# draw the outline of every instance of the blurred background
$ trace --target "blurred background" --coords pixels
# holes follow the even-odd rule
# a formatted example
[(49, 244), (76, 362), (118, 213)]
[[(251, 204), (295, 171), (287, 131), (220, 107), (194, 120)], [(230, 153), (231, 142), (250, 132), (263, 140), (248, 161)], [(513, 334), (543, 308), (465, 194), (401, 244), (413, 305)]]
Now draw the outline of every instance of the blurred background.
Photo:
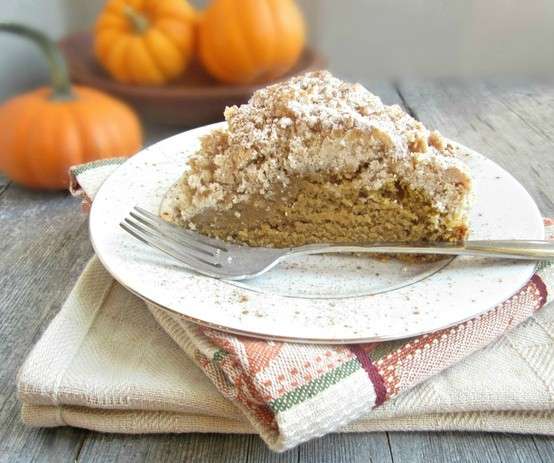
[[(433, 76), (510, 75), (554, 73), (554, 2), (546, 0), (329, 0), (298, 0), (308, 24), (309, 42), (327, 58), (330, 69), (344, 78), (358, 80), (376, 80), (389, 77)], [(69, 33), (90, 28), (105, 1), (101, 0), (2, 0), (0, 7), (0, 20), (14, 20), (39, 27), (56, 39)], [(0, 37), (0, 99), (5, 98), (24, 89), (43, 83), (46, 75), (46, 64), (38, 58), (38, 51), (16, 38)], [(208, 2), (197, 0), (190, 3), (202, 8)]]

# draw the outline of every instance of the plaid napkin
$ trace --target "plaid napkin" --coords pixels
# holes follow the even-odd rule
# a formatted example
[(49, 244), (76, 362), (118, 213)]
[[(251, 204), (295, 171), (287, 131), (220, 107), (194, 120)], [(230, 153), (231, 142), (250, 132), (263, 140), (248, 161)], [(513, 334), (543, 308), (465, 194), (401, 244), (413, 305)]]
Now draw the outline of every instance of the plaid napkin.
[[(239, 409), (252, 427), (274, 451), (282, 451), (314, 437), (347, 428), (356, 430), (377, 429), (356, 424), (380, 415), (384, 425), (391, 418), (376, 408), (400, 395), (411, 398), (413, 410), (433, 410), (432, 404), (413, 403), (437, 400), (424, 392), (412, 393), (415, 386), (481, 349), (530, 317), (520, 329), (524, 339), (540, 338), (540, 347), (532, 355), (524, 354), (512, 341), (511, 363), (519, 369), (498, 372), (500, 381), (513, 385), (513, 379), (529, 366), (535, 381), (529, 378), (524, 381), (546, 391), (539, 402), (529, 407), (524, 397), (515, 397), (511, 404), (492, 402), (499, 412), (521, 410), (521, 415), (498, 416), (483, 414), (459, 415), (458, 427), (453, 419), (448, 425), (438, 417), (442, 410), (435, 410), (436, 416), (423, 418), (419, 426), (406, 424), (405, 429), (441, 429), (441, 424), (451, 429), (474, 429), (553, 433), (554, 385), (554, 315), (550, 309), (543, 318), (532, 315), (549, 301), (549, 292), (554, 284), (554, 268), (548, 263), (542, 265), (530, 281), (511, 298), (485, 314), (451, 328), (414, 338), (399, 341), (341, 346), (296, 344), (257, 340), (197, 326), (152, 305), (147, 307), (159, 324), (190, 357), (211, 381), (218, 391)], [(89, 205), (102, 181), (116, 168), (120, 160), (109, 160), (73, 168), (71, 191), (82, 198), (84, 206)], [(32, 402), (29, 398), (34, 389), (28, 359), (20, 377), (20, 395), (23, 401)], [(481, 371), (475, 371), (472, 380), (479, 382), (490, 365), (481, 365)], [(545, 220), (546, 232), (553, 234), (554, 221)], [(523, 415), (535, 424), (529, 428), (522, 424)], [(38, 411), (31, 407), (32, 413), (27, 408), (27, 421), (32, 423), (32, 415)], [(139, 427), (125, 432), (145, 432)], [(398, 424), (389, 429), (403, 429)], [(458, 393), (462, 398), (465, 392), (459, 389)]]

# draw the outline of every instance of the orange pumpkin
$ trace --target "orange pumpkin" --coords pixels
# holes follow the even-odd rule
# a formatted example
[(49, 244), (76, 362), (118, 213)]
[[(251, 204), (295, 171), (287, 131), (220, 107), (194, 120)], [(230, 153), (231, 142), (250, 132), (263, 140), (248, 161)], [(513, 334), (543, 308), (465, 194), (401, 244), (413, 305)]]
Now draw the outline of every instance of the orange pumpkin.
[(140, 124), (134, 112), (123, 103), (94, 89), (70, 85), (65, 60), (56, 45), (39, 31), (20, 25), (0, 23), (0, 31), (11, 32), (27, 37), (37, 43), (46, 53), (50, 67), (52, 88), (43, 87), (10, 99), (0, 106), (0, 170), (13, 180), (28, 187), (51, 189), (63, 189), (68, 187), (68, 170), (70, 166), (98, 159), (134, 154), (142, 145), (142, 134)]
[(214, 0), (205, 12), (199, 25), (199, 52), (202, 63), (212, 76), (224, 82), (245, 84), (267, 81), (281, 76), (291, 69), (297, 61), (304, 47), (305, 41), (305, 28), (302, 15), (294, 0)]
[(95, 55), (112, 77), (121, 82), (139, 85), (161, 85), (183, 74), (193, 53), (197, 15), (194, 9), (184, 0), (110, 0), (98, 18), (95, 30)]

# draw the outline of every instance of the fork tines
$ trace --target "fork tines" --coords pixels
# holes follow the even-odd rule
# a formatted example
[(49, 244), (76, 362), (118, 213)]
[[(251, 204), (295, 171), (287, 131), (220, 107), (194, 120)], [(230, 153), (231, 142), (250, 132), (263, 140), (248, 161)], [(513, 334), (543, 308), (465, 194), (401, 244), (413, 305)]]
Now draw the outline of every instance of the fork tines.
[(206, 237), (168, 222), (140, 207), (135, 207), (120, 224), (121, 228), (137, 239), (150, 246), (155, 248), (195, 269), (207, 271), (221, 267), (219, 260), (222, 253), (228, 253), (225, 243)]

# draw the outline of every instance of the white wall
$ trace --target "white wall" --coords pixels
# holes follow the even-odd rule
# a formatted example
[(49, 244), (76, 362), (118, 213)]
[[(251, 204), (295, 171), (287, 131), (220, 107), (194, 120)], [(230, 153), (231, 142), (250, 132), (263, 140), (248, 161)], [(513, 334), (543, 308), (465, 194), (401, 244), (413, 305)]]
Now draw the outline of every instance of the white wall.
[(315, 42), (330, 58), (331, 67), (345, 75), (357, 78), (421, 75), (426, 76), (440, 76), (554, 73), (554, 1), (547, 0), (310, 0), (317, 9), (316, 18), (312, 18)]
[[(37, 86), (45, 82), (47, 74), (47, 67), (38, 50), (30, 42), (4, 34), (0, 34), (0, 101), (20, 91)], [(54, 37), (60, 37), (66, 29), (65, 5), (67, 0), (0, 0), (0, 21), (16, 21), (32, 25), (40, 28)]]
[[(554, 0), (298, 0), (305, 13), (310, 29), (310, 39), (328, 58), (330, 67), (342, 76), (358, 80), (375, 79), (392, 76), (480, 75), (497, 74), (546, 73), (554, 75)], [(38, 26), (56, 38), (70, 31), (90, 27), (105, 0), (0, 0), (0, 20), (14, 20)], [(37, 50), (22, 40), (0, 35), (0, 101), (17, 92), (46, 82), (46, 68)], [(206, 4), (208, 0), (193, 0), (193, 4), (200, 6)]]

